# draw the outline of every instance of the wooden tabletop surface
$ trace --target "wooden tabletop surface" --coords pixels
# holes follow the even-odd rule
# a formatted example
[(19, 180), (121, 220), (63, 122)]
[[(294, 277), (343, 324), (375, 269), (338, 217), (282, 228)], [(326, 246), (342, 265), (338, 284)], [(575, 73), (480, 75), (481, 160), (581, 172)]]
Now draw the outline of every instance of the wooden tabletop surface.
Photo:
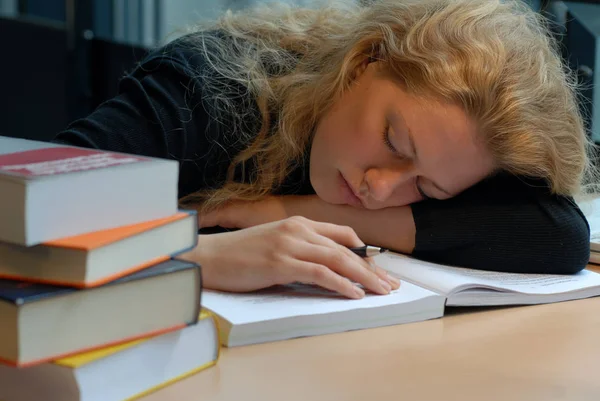
[(385, 399), (417, 400), (508, 401), (600, 400), (600, 297), (545, 305), (492, 308), (449, 309), (444, 318), (429, 321), (228, 349), (223, 349), (221, 358), (216, 366), (148, 396), (143, 401), (171, 400), (175, 401), (232, 400), (290, 401), (301, 400), (352, 400), (363, 401)]

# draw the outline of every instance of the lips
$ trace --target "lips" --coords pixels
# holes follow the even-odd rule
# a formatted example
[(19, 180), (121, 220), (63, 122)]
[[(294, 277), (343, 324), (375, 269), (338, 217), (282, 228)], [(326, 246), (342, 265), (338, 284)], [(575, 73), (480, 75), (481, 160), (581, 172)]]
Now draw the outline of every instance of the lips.
[(360, 198), (356, 196), (355, 192), (347, 181), (341, 173), (340, 174), (342, 197), (346, 204), (356, 207), (364, 207), (364, 206)]

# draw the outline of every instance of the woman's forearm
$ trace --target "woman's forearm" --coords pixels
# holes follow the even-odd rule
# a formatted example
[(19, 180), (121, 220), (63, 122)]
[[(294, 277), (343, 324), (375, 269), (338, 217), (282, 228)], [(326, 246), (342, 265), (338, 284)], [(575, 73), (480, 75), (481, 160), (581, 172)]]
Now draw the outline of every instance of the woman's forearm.
[(416, 230), (411, 208), (409, 206), (397, 207), (375, 210), (358, 209), (350, 206), (342, 205), (333, 205), (325, 202), (316, 196), (290, 196), (284, 202), (287, 216), (299, 215), (314, 220), (348, 226), (352, 227), (361, 239), (366, 243), (388, 248), (405, 253), (412, 253), (415, 246), (415, 236)]

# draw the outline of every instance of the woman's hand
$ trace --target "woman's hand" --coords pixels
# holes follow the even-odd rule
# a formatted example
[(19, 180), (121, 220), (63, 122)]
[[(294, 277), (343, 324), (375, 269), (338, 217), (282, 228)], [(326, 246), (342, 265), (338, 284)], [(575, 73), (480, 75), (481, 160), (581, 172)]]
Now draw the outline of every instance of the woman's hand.
[(283, 220), (265, 224), (234, 232), (200, 236), (198, 246), (192, 251), (179, 257), (198, 262), (202, 266), (204, 287), (211, 289), (235, 292), (245, 292), (264, 288), (274, 285), (298, 282), (315, 284), (354, 299), (363, 297), (365, 293), (356, 283), (373, 292), (386, 295), (392, 289), (397, 289), (401, 283), (368, 259), (364, 259), (356, 255), (347, 248), (364, 245), (352, 229), (348, 227), (313, 221), (300, 217), (292, 217)]

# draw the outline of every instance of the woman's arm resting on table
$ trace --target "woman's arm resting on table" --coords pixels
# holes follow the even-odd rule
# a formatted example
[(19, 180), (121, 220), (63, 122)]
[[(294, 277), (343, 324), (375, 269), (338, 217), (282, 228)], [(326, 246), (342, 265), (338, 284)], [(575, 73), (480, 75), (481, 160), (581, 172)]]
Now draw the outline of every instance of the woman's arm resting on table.
[(246, 228), (284, 219), (294, 216), (300, 216), (313, 220), (351, 227), (365, 243), (381, 246), (405, 253), (411, 253), (415, 245), (415, 227), (412, 212), (409, 206), (374, 210), (359, 209), (344, 205), (335, 205), (325, 202), (315, 195), (286, 195), (282, 196), (274, 196), (255, 202), (233, 202), (212, 212), (199, 215), (199, 225), (204, 228), (219, 226), (225, 228)]
[(516, 177), (498, 176), (482, 183), (449, 200), (420, 202), (409, 206), (374, 210), (357, 209), (353, 207), (329, 204), (314, 196), (295, 196), (275, 197), (253, 204), (238, 204), (209, 216), (199, 223), (204, 226), (216, 224), (228, 227), (247, 227), (295, 215), (299, 215), (314, 220), (350, 226), (364, 242), (411, 254), (420, 259), (439, 263), (485, 270), (526, 273), (555, 273), (570, 274), (584, 269), (589, 259), (589, 229), (586, 219), (576, 205), (568, 198), (550, 195), (538, 182), (526, 182)]
[(522, 273), (573, 274), (585, 268), (589, 260), (589, 226), (583, 214), (570, 198), (551, 195), (541, 182), (505, 175), (501, 175), (483, 182), (451, 200), (424, 202), (412, 205), (416, 229), (414, 256), (431, 261), (480, 269)]
[(299, 202), (291, 202), (290, 212), (323, 221), (352, 226), (363, 242), (390, 248), (432, 262), (486, 270), (526, 273), (543, 273), (572, 274), (584, 269), (589, 260), (589, 229), (586, 219), (570, 199), (545, 194), (541, 188), (523, 188), (518, 192), (503, 192), (504, 186), (500, 182), (496, 188), (492, 180), (453, 199), (442, 201), (428, 201), (414, 204), (409, 207), (399, 207), (370, 211), (345, 206), (329, 205), (318, 199), (309, 200), (303, 204)]
[(323, 201), (315, 195), (306, 197), (294, 196), (284, 202), (287, 213), (291, 216), (300, 215), (312, 219), (341, 225), (350, 226), (365, 243), (380, 246), (404, 253), (412, 253), (415, 246), (415, 238), (416, 230), (412, 212), (409, 206), (398, 207), (375, 210), (358, 209), (350, 206), (329, 204)]

